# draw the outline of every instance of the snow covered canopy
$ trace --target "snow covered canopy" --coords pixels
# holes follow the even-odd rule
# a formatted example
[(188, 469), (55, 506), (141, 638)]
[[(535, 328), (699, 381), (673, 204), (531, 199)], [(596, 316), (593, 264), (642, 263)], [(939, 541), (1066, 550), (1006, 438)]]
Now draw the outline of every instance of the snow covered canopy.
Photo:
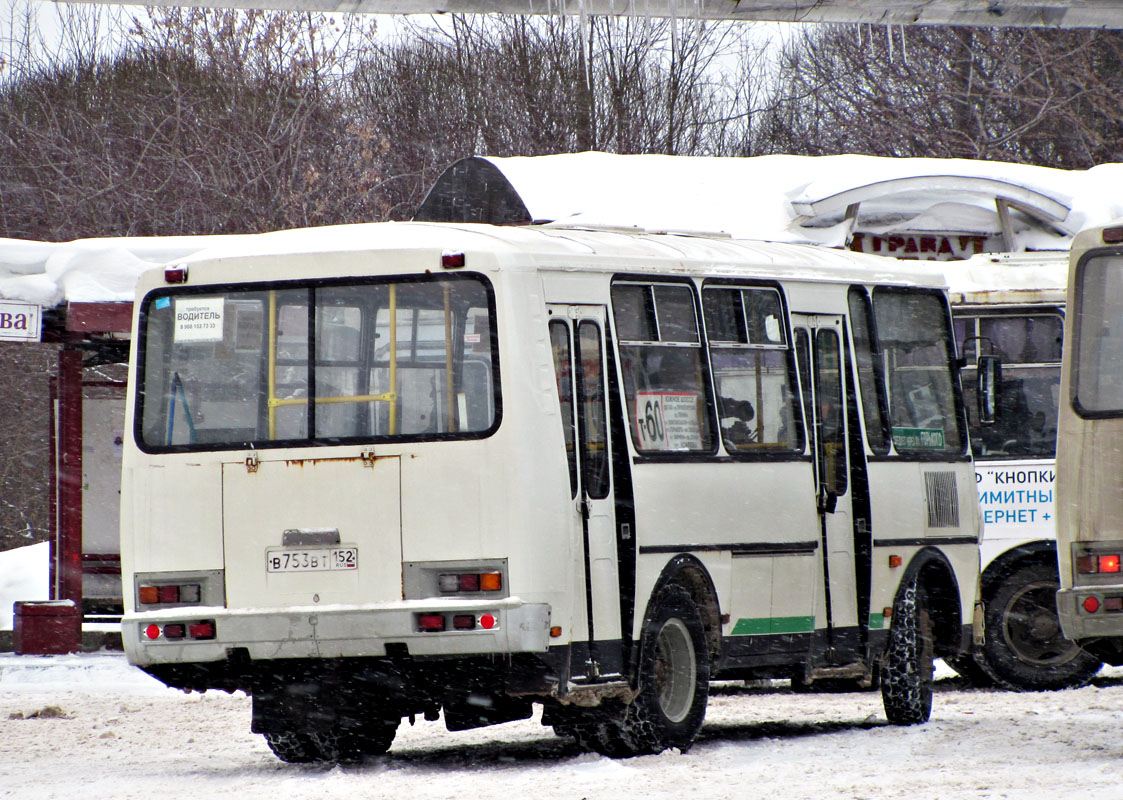
[[(471, 157), (454, 163), (436, 182), (414, 217), (419, 220), (523, 224), (545, 221), (726, 233), (736, 237), (817, 244), (906, 257), (965, 257), (982, 252), (1064, 251), (1076, 230), (1123, 215), (1117, 187), (1123, 179), (1123, 164), (1104, 164), (1082, 172), (1004, 163), (953, 159), (899, 159), (852, 155), (816, 157), (778, 155), (747, 158), (720, 158), (588, 153), (531, 157)], [(953, 235), (935, 245), (945, 252), (920, 253), (932, 232)]]
[[(858, 240), (868, 251), (879, 236), (887, 253), (892, 236), (911, 236), (921, 247), (926, 234), (936, 232), (983, 238), (988, 250), (1065, 252), (1076, 230), (1123, 216), (1123, 164), (1106, 164), (1080, 172), (992, 162), (938, 159), (895, 159), (853, 155), (814, 157), (776, 155), (750, 158), (718, 158), (590, 153), (508, 158), (471, 157), (455, 163), (439, 178), (415, 215), (417, 220), (525, 224), (537, 221), (646, 228), (650, 230), (722, 232), (738, 237), (852, 248)], [(130, 304), (139, 273), (216, 246), (226, 247), (250, 236), (183, 236), (171, 237), (92, 238), (57, 244), (0, 238), (0, 300), (28, 301), (48, 310), (63, 305)], [(104, 330), (122, 330), (123, 313), (111, 321), (93, 322)], [(83, 322), (67, 321), (68, 330), (82, 330)]]

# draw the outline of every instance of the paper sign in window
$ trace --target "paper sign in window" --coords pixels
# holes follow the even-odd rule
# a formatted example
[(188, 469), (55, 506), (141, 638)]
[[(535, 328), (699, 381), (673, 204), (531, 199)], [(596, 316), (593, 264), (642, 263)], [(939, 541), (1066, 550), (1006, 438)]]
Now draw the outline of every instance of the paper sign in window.
[(177, 298), (175, 304), (174, 339), (177, 342), (221, 342), (223, 337), (224, 297), (207, 297), (205, 298)]
[(642, 392), (635, 395), (635, 418), (638, 450), (697, 450), (702, 449), (698, 415), (698, 395), (694, 393)]

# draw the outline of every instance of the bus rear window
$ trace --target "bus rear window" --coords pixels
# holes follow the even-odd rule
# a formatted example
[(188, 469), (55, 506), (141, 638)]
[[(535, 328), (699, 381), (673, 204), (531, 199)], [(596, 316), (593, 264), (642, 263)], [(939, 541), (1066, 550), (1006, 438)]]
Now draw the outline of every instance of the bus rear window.
[(213, 449), (403, 438), (478, 436), (492, 429), (497, 420), (498, 398), (492, 301), (484, 280), (468, 275), (409, 281), (230, 287), (215, 292), (158, 292), (147, 296), (142, 313), (137, 439), (144, 449)]

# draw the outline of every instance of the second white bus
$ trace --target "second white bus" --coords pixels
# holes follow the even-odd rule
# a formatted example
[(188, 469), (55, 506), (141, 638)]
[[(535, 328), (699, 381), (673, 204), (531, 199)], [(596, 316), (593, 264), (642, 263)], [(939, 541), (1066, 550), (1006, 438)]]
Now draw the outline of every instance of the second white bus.
[(540, 703), (543, 723), (601, 753), (620, 757), (690, 746), (704, 718), (710, 680), (782, 677), (804, 686), (828, 679), (880, 685), (887, 718), (893, 724), (920, 724), (931, 714), (933, 657), (962, 655), (971, 643), (977, 592), (980, 520), (950, 312), (941, 276), (926, 267), (816, 248), (618, 231), (406, 223), (272, 233), (145, 275), (138, 286), (122, 489), (123, 636), (130, 661), (170, 685), (188, 690), (242, 689), (253, 697), (252, 729), (286, 762), (350, 760), (389, 749), (401, 719), (422, 716), (456, 730), (529, 717)]
[[(977, 683), (1021, 690), (1061, 689), (1085, 683), (1099, 670), (1102, 662), (1063, 635), (1056, 610), (1057, 572), (1055, 500), (1055, 459), (1068, 253), (987, 254), (944, 264), (960, 352), (966, 363), (963, 383), (984, 527), (981, 545), (981, 594), (985, 609), (984, 642), (968, 657), (953, 660), (953, 667)], [(1001, 360), (994, 418), (985, 422), (979, 416), (976, 389), (979, 358)]]

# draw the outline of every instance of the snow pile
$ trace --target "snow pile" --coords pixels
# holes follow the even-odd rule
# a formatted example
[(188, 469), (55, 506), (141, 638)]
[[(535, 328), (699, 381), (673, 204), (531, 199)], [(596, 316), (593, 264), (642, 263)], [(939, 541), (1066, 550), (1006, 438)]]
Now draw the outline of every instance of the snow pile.
[(32, 601), (47, 600), (49, 596), (48, 580), (49, 576), (49, 543), (45, 542), (0, 552), (0, 630), (13, 630), (13, 603), (21, 601)]
[(177, 237), (135, 237), (83, 239), (64, 243), (50, 243), (0, 238), (0, 298), (36, 303), (45, 308), (53, 307), (62, 302), (94, 302), (133, 301), (137, 278), (144, 271), (238, 237), (208, 236), (181, 236)]
[[(844, 246), (847, 229), (843, 214), (854, 193), (871, 186), (859, 210), (864, 229), (1002, 233), (995, 206), (995, 192), (1038, 196), (1042, 202), (1069, 208), (1055, 230), (1019, 228), (1020, 241), (1030, 249), (1065, 250), (1072, 234), (1085, 227), (1102, 224), (1123, 215), (1118, 188), (1123, 179), (1123, 164), (1104, 164), (1082, 172), (1006, 163), (957, 159), (891, 158), (857, 155), (811, 157), (785, 155), (733, 158), (578, 153), (532, 157), (487, 158), (511, 183), (535, 220), (676, 230), (722, 231), (739, 238)], [(810, 205), (819, 209), (812, 221)]]

